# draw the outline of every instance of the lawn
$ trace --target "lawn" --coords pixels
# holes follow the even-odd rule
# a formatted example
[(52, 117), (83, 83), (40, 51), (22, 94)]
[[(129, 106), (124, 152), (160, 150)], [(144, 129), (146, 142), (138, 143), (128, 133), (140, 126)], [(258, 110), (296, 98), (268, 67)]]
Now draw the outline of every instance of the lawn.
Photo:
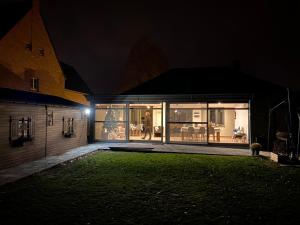
[(300, 221), (299, 213), (300, 199), (300, 168), (286, 167), (280, 167), (276, 164), (258, 157), (243, 157), (148, 153), (100, 152), (80, 160), (65, 164), (27, 178), (15, 183), (0, 187), (0, 198), (1, 210), (0, 224), (37, 224), (41, 225), (48, 224), (54, 225), (61, 224), (195, 224), (296, 224)]

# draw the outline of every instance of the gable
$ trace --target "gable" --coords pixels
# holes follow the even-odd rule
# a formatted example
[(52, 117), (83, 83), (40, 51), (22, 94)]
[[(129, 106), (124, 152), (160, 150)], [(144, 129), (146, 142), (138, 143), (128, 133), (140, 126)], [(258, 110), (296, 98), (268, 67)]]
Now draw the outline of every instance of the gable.
[[(29, 69), (33, 70), (35, 75), (41, 80), (44, 80), (45, 90), (46, 94), (59, 95), (63, 95), (64, 83), (64, 76), (57, 58), (53, 47), (42, 19), (39, 12), (39, 8), (35, 7), (32, 7), (19, 22), (18, 21), (9, 32), (4, 35), (0, 41), (0, 63), (10, 70), (12, 72), (20, 77), (20, 78), (25, 79), (25, 71)], [(30, 49), (26, 48), (29, 44), (32, 44)], [(53, 80), (50, 85), (47, 80)], [(41, 88), (43, 88), (43, 84), (40, 84)]]

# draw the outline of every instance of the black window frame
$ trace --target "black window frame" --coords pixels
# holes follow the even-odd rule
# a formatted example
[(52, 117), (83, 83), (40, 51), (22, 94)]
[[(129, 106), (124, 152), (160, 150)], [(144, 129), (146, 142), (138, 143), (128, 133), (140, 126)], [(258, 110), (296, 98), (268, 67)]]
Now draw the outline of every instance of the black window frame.
[(32, 116), (22, 117), (16, 117), (10, 116), (9, 123), (10, 123), (9, 130), (9, 141), (11, 146), (14, 147), (20, 147), (24, 145), (24, 142), (30, 142), (33, 140), (35, 131), (34, 128), (34, 121)]
[(75, 135), (75, 121), (73, 117), (69, 117), (67, 118), (63, 117), (62, 122), (63, 120), (62, 131), (63, 136), (68, 138), (76, 136)]

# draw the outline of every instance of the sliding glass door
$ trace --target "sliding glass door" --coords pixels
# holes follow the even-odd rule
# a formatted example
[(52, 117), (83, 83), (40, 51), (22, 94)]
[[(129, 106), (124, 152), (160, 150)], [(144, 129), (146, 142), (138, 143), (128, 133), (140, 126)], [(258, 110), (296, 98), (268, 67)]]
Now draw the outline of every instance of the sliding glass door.
[(95, 111), (95, 139), (106, 141), (157, 141), (167, 143), (178, 143), (205, 144), (209, 143), (232, 144), (249, 144), (249, 107), (248, 103), (210, 103), (204, 102), (182, 103), (135, 103), (113, 104), (97, 104)]
[(162, 141), (163, 133), (163, 125), (162, 104), (160, 103), (144, 104), (138, 103), (140, 104), (129, 104), (129, 140), (136, 141)]
[(206, 133), (207, 131), (207, 103), (180, 103), (176, 104), (170, 104), (169, 111), (169, 119), (168, 123), (169, 135), (169, 141), (175, 143), (207, 143)]

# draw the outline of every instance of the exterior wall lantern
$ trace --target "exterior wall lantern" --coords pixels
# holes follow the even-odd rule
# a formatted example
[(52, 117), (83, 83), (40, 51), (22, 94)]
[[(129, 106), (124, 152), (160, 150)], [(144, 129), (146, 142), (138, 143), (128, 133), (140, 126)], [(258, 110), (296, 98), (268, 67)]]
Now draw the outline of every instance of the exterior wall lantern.
[(85, 115), (88, 116), (90, 115), (91, 111), (91, 109), (90, 108), (86, 108), (84, 111)]

